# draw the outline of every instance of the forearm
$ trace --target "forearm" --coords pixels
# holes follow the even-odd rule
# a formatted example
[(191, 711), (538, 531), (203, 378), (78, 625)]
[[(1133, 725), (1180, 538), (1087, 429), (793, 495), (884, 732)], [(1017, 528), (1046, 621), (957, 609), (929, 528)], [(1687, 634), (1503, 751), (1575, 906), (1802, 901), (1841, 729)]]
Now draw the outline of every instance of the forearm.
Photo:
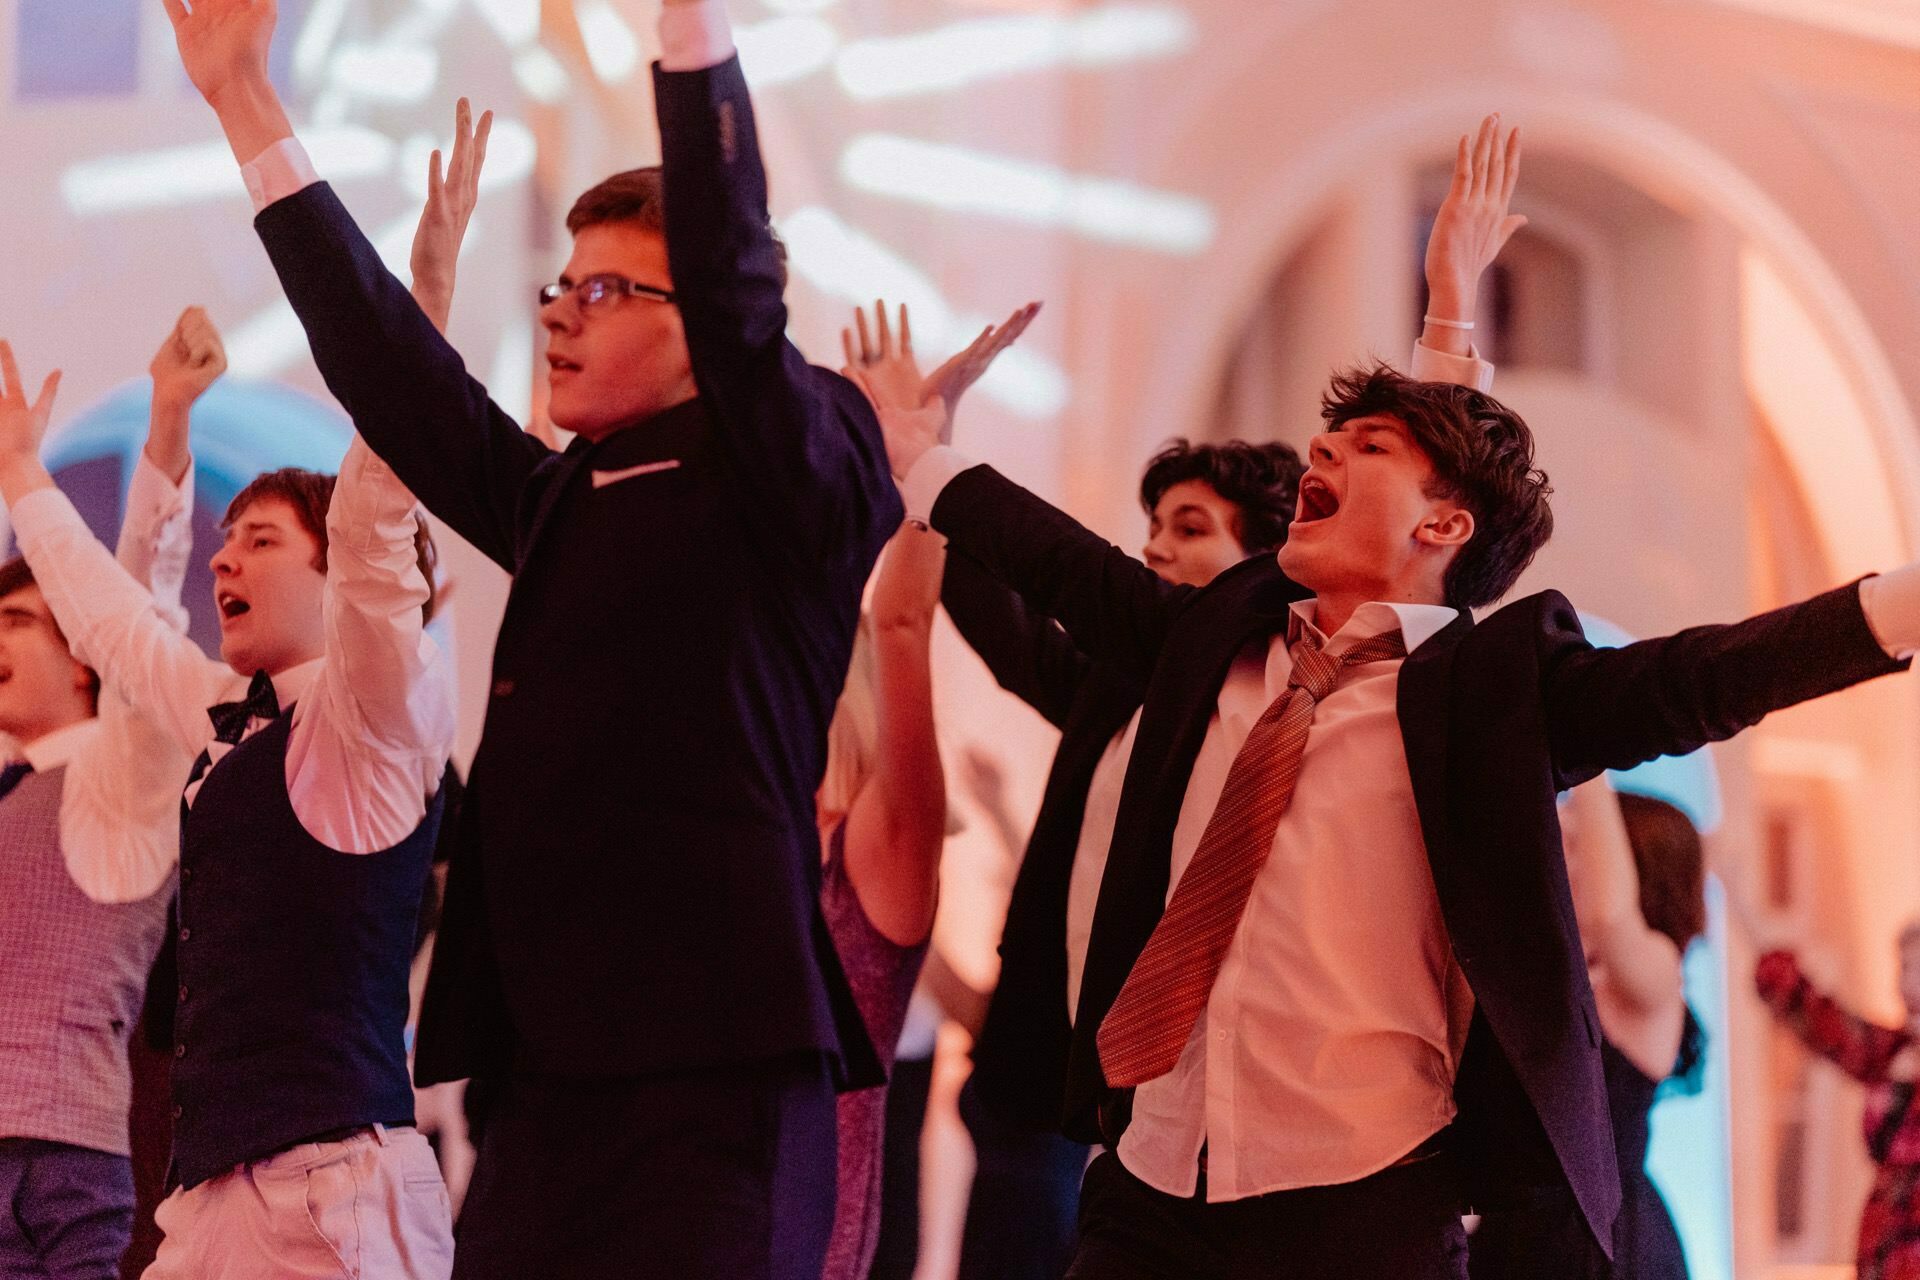
[(144, 452), (136, 461), (114, 557), (124, 569), (150, 592), (154, 606), (175, 630), (184, 633), (189, 629), (190, 618), (181, 600), (191, 555), (194, 479), (190, 454), (184, 471), (172, 479)]
[(271, 81), (263, 74), (233, 80), (207, 100), (214, 110), (236, 160), (243, 166), (251, 163), (274, 144), (294, 136), (294, 130)]
[(936, 863), (944, 837), (946, 814), (945, 782), (935, 727), (930, 656), (931, 615), (921, 618), (900, 618), (885, 624), (876, 619), (875, 634), (879, 733), (875, 781), (882, 789), (889, 826), (904, 851), (912, 851), (912, 860), (923, 865)]
[(156, 392), (151, 403), (149, 431), (143, 451), (146, 457), (166, 479), (177, 485), (183, 481), (191, 464), (190, 437), (190, 417), (193, 400), (183, 402)]

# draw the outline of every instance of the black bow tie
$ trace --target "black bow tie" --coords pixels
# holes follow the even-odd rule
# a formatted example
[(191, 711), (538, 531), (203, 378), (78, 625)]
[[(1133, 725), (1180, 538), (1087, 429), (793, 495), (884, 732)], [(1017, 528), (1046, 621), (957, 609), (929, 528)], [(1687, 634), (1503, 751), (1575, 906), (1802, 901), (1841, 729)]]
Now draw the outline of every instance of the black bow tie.
[(254, 718), (272, 720), (280, 715), (280, 706), (272, 681), (263, 670), (254, 675), (245, 700), (214, 705), (207, 712), (215, 730), (216, 740), (231, 745), (239, 744)]

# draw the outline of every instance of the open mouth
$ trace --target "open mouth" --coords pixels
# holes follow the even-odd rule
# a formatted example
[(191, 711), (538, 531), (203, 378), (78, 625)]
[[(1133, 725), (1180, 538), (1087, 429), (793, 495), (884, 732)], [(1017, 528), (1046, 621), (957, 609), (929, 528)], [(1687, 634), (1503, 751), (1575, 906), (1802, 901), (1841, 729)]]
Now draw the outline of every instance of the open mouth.
[(568, 373), (578, 373), (582, 368), (578, 363), (550, 353), (547, 358), (551, 374)]
[(1340, 505), (1339, 497), (1327, 483), (1318, 476), (1309, 474), (1303, 478), (1299, 490), (1295, 524), (1307, 524), (1325, 520), (1336, 513)]
[(223, 621), (234, 619), (250, 611), (250, 603), (232, 593), (223, 591), (216, 594), (216, 605)]

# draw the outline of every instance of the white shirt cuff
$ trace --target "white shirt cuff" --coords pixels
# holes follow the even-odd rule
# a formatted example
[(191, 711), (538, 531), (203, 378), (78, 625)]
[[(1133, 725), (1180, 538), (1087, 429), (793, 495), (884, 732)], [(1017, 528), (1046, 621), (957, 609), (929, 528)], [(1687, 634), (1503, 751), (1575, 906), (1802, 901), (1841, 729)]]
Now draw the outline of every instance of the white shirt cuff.
[(242, 176), (257, 214), (281, 200), (296, 194), (320, 180), (308, 154), (297, 138), (289, 136), (272, 145), (242, 168)]
[(698, 71), (718, 66), (734, 56), (735, 50), (724, 0), (704, 0), (696, 4), (663, 4), (659, 27), (662, 69), (671, 72)]
[(138, 452), (125, 504), (129, 511), (153, 512), (157, 515), (156, 524), (171, 517), (183, 507), (191, 509), (194, 488), (195, 470), (191, 460), (181, 482), (177, 484), (154, 463), (143, 448)]
[(949, 446), (936, 446), (931, 448), (917, 460), (899, 487), (909, 518), (930, 522), (932, 509), (944, 488), (961, 473), (977, 465), (975, 461)]
[(1900, 569), (1863, 580), (1860, 585), (1860, 602), (1869, 627), (1875, 638), (1889, 655), (1898, 660), (1909, 659), (1920, 653), (1920, 564), (1911, 564)]
[(1491, 392), (1496, 366), (1481, 359), (1477, 348), (1471, 347), (1469, 357), (1459, 357), (1416, 342), (1409, 368), (1409, 376), (1416, 381), (1449, 383), (1469, 387), (1483, 393)]

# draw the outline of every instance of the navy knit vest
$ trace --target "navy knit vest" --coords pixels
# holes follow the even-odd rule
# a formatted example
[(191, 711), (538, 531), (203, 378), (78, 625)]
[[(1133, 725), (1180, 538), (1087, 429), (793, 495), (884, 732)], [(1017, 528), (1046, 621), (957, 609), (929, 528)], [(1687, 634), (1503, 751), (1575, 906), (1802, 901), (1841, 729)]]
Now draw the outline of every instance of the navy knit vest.
[(235, 748), (210, 771), (183, 821), (178, 944), (179, 981), (173, 1073), (175, 1173), (187, 1188), (317, 1135), (358, 1125), (412, 1123), (413, 1097), (403, 1042), (409, 1003), (408, 979), (418, 913), (444, 802), (437, 794), (421, 824), (405, 841), (383, 852), (360, 856), (332, 851), (305, 831), (292, 807), (285, 781), (291, 710)]

